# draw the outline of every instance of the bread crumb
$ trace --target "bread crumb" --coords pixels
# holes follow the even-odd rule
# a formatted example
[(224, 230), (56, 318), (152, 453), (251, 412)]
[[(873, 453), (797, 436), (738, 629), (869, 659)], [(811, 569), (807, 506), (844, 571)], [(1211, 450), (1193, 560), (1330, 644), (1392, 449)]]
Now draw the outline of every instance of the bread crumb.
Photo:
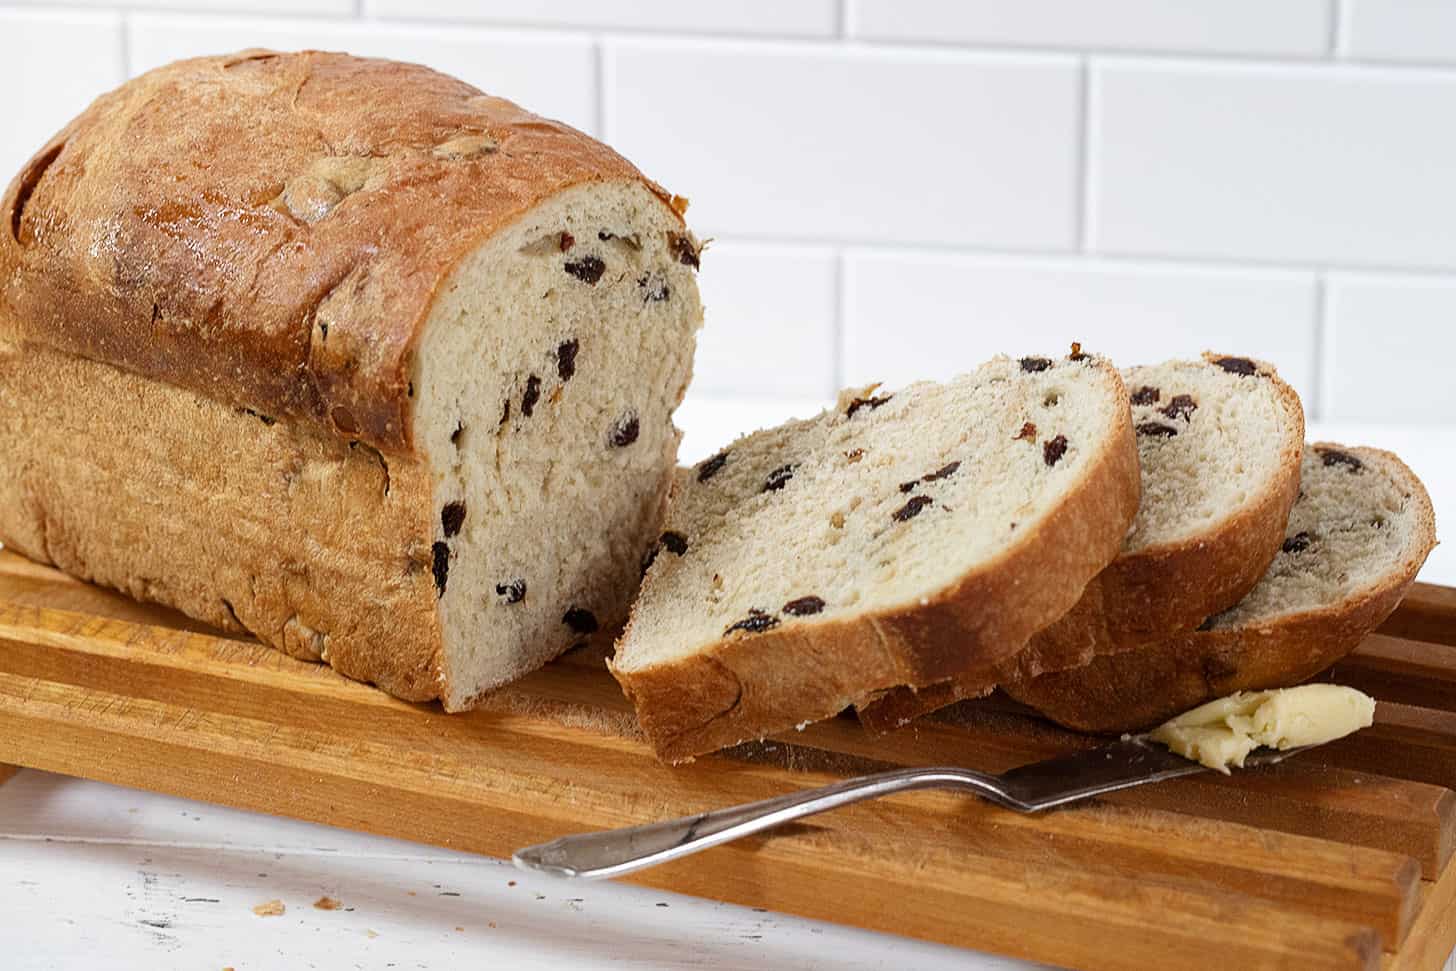
[(488, 921), (488, 928), (495, 929), (497, 925), (495, 921)]
[(409, 891), (408, 890), (407, 895), (413, 897), (418, 895), (415, 891)]
[(342, 906), (339, 900), (326, 896), (322, 896), (314, 902), (313, 907), (320, 910), (331, 911), (339, 910)]
[(371, 939), (378, 938), (379, 934), (371, 929), (367, 929), (366, 932), (367, 937)]
[(255, 906), (251, 909), (259, 917), (280, 916), (286, 912), (286, 908), (281, 900), (275, 899)]
[(463, 932), (464, 930), (463, 926), (457, 926), (453, 929), (457, 932)]

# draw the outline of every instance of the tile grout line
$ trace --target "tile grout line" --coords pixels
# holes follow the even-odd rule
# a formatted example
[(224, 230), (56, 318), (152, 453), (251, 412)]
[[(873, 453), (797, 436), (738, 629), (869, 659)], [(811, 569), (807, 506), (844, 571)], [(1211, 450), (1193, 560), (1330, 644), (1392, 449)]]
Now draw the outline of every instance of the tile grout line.
[(594, 118), (595, 133), (597, 138), (606, 143), (609, 139), (609, 134), (607, 130), (606, 57), (605, 41), (602, 35), (596, 34), (592, 36), (593, 48), (593, 74), (595, 83)]
[(847, 279), (844, 248), (836, 247), (833, 254), (833, 265), (831, 305), (833, 326), (831, 355), (832, 385), (827, 394), (832, 398), (846, 383), (846, 360), (847, 326), (846, 315), (848, 303), (847, 294)]
[(131, 29), (131, 14), (129, 10), (120, 10), (120, 19), (119, 42), (122, 76), (123, 81), (129, 79), (132, 75), (132, 57), (130, 37)]
[(1330, 6), (1330, 19), (1327, 56), (1333, 60), (1343, 60), (1342, 56), (1348, 41), (1348, 24), (1347, 19), (1349, 12), (1347, 0), (1329, 0)]
[(1328, 308), (1327, 275), (1323, 270), (1316, 275), (1313, 307), (1314, 315), (1312, 367), (1310, 396), (1312, 401), (1306, 410), (1312, 421), (1325, 421), (1324, 411), (1332, 397), (1326, 385), (1331, 378), (1331, 369), (1327, 366), (1326, 355), (1329, 343), (1326, 332), (1327, 328)]
[(1080, 253), (1088, 253), (1092, 226), (1092, 139), (1093, 83), (1092, 62), (1090, 57), (1083, 57), (1079, 69), (1079, 121), (1078, 142), (1076, 148), (1076, 179), (1077, 209), (1075, 215), (1075, 248)]

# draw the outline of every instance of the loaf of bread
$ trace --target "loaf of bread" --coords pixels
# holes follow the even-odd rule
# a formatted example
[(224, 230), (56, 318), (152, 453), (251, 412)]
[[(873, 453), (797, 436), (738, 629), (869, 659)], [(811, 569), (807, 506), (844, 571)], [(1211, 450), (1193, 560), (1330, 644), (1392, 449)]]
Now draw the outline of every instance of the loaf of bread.
[(1085, 666), (1007, 684), (1006, 693), (1069, 728), (1096, 732), (1134, 731), (1154, 726), (1170, 716), (1232, 692), (1292, 686), (1316, 675), (1352, 650), (1394, 610), (1436, 542), (1432, 503), (1418, 478), (1394, 455), (1378, 450), (1321, 443), (1305, 449), (1299, 497), (1292, 509), (1281, 550), (1259, 583), (1235, 607), (1212, 617), (1195, 632), (1162, 638), (1120, 653), (1098, 657)]
[(1138, 505), (1138, 466), (1127, 391), (1109, 362), (1075, 352), (1068, 358), (997, 359), (947, 384), (917, 384), (893, 394), (870, 388), (844, 393), (837, 407), (817, 417), (749, 435), (695, 468), (678, 472), (668, 523), (612, 665), (657, 753), (676, 761), (823, 718), (895, 685), (926, 685), (1005, 659), (1077, 600), (1087, 582), (1116, 556)]
[(873, 730), (886, 731), (955, 701), (988, 693), (993, 687), (1088, 663), (1090, 659), (1198, 627), (1206, 618), (1235, 604), (1255, 585), (1280, 548), (1289, 512), (1298, 490), (1304, 435), (1303, 409), (1297, 395), (1266, 362), (1209, 352), (1202, 359), (1128, 368), (1121, 373), (1130, 393), (1141, 471), (1141, 504), (1118, 558), (1089, 584), (1077, 604), (1063, 617), (1031, 638), (1026, 647), (1001, 663), (922, 690), (898, 689), (860, 709), (860, 718)]
[(6, 191), (0, 213), (0, 540), (33, 559), (332, 666), (410, 700), (440, 699), (454, 710), (625, 617), (644, 553), (656, 542), (679, 438), (670, 418), (687, 385), (701, 309), (694, 277), (700, 248), (681, 218), (683, 206), (601, 143), (426, 68), (335, 54), (252, 52), (180, 62), (147, 74), (100, 98), (39, 151)]

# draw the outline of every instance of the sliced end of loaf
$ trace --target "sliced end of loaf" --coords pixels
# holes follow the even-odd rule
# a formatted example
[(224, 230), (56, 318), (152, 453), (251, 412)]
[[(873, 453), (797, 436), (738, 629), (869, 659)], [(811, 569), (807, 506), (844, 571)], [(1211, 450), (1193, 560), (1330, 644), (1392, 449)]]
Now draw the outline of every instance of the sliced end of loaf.
[(698, 248), (674, 213), (639, 181), (586, 184), (552, 197), (462, 260), (438, 293), (421, 339), (414, 377), (416, 437), (431, 466), (434, 492), (432, 566), (441, 617), (441, 693), (447, 709), (469, 708), (483, 692), (507, 682), (596, 633), (621, 625), (640, 577), (638, 565), (657, 537), (680, 435), (670, 420), (690, 378), (695, 333), (702, 316), (695, 279)]

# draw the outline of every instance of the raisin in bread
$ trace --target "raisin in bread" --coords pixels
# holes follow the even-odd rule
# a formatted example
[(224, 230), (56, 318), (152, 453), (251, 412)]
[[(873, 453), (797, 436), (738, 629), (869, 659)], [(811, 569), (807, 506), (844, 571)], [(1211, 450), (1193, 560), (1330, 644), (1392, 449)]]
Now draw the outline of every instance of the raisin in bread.
[(946, 384), (916, 384), (897, 393), (845, 392), (837, 407), (815, 418), (752, 434), (677, 478), (667, 525), (611, 667), (636, 708), (641, 726), (661, 758), (678, 760), (829, 716), (894, 684), (932, 684), (971, 666), (998, 661), (1071, 606), (1089, 579), (1114, 558), (1138, 504), (1137, 460), (1126, 389), (1109, 362), (1075, 352), (1069, 359), (998, 359)]
[(1091, 658), (1199, 626), (1207, 617), (1233, 605), (1253, 587), (1278, 552), (1289, 512), (1298, 490), (1304, 435), (1303, 410), (1298, 396), (1267, 363), (1207, 352), (1201, 359), (1125, 369), (1121, 374), (1130, 392), (1141, 467), (1141, 504), (1119, 557), (1092, 581), (1068, 614), (1031, 638), (1026, 648), (1002, 663), (920, 691), (899, 689), (860, 709), (861, 720), (874, 730), (888, 730), (957, 700), (984, 694), (997, 685), (1086, 664)]
[(1393, 454), (1373, 449), (1319, 443), (1305, 450), (1300, 495), (1292, 510), (1282, 548), (1264, 577), (1236, 606), (1213, 617), (1198, 631), (1167, 638), (1121, 653), (1096, 658), (1089, 665), (1007, 685), (1008, 694), (1069, 728), (1103, 732), (1140, 730), (1208, 700), (1238, 691), (1285, 687), (1306, 680), (1345, 656), (1396, 607), (1435, 543), (1434, 515), (1428, 495), (1417, 477)]
[(170, 64), (103, 96), (43, 148), (4, 194), (0, 254), (0, 533), (7, 546), (72, 573), (314, 659), (411, 700), (438, 698), (455, 710), (625, 616), (643, 553), (657, 538), (679, 438), (670, 418), (686, 387), (701, 310), (694, 276), (699, 252), (674, 199), (609, 149), (582, 134), (423, 67), (323, 53), (248, 52)]

